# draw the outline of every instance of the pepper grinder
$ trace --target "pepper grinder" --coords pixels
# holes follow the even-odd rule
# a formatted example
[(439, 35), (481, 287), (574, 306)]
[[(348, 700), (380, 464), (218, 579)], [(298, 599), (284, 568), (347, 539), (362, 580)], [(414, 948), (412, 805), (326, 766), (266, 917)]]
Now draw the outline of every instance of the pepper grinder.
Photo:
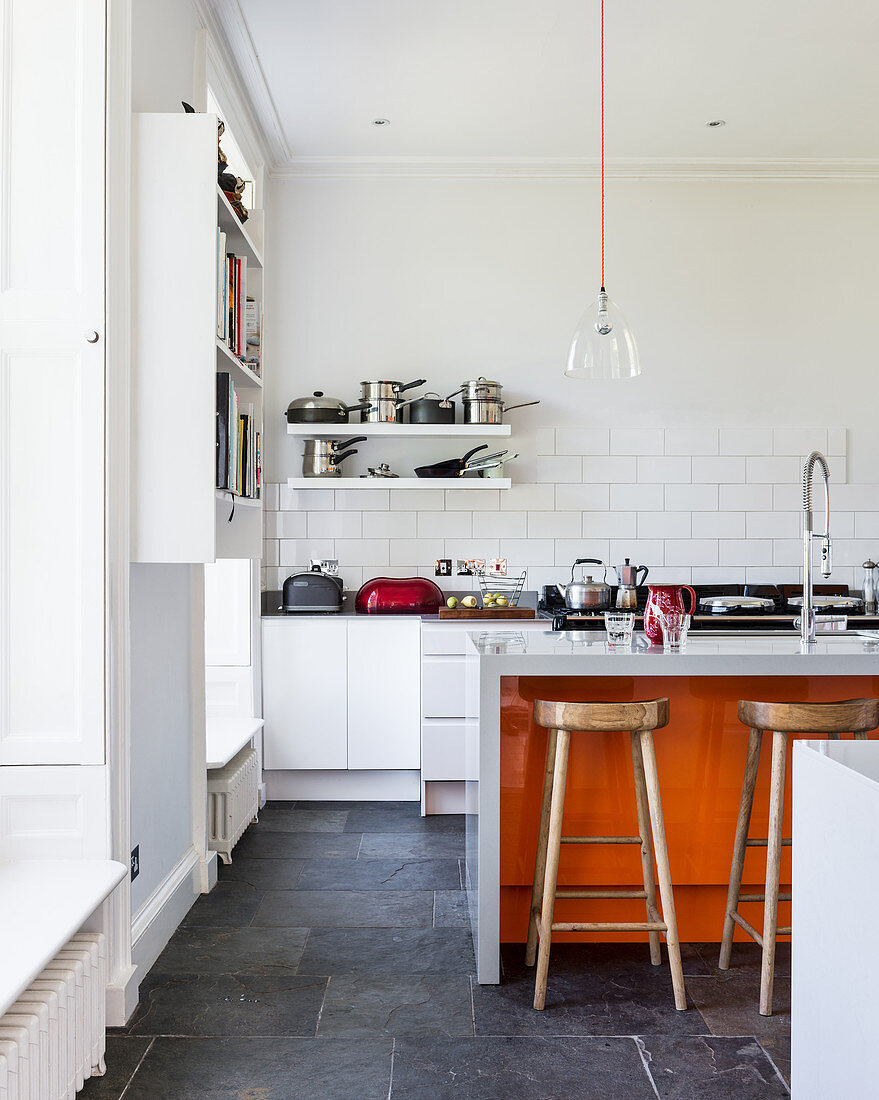
[(864, 570), (863, 591), (862, 592), (866, 613), (875, 613), (877, 610), (877, 599), (876, 564), (869, 558), (863, 565)]

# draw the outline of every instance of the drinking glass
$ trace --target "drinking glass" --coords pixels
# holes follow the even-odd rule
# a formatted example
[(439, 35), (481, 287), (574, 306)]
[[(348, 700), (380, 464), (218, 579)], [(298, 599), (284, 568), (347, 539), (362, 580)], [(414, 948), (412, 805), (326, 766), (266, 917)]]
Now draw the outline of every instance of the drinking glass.
[(670, 651), (678, 651), (685, 648), (690, 621), (690, 616), (681, 609), (668, 609), (659, 611), (659, 618), (663, 635), (663, 649)]
[(615, 647), (631, 647), (635, 615), (630, 612), (618, 611), (604, 612), (604, 618), (608, 645)]

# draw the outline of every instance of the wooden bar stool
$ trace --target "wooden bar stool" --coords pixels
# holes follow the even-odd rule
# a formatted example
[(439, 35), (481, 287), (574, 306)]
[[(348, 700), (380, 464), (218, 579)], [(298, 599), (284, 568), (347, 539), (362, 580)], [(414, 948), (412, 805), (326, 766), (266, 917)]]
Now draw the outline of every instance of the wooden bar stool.
[[(791, 927), (777, 927), (778, 901), (791, 899), (791, 893), (779, 893), (781, 848), (792, 843), (782, 835), (788, 733), (838, 739), (841, 733), (852, 732), (857, 739), (866, 739), (867, 732), (879, 727), (879, 699), (857, 699), (827, 703), (738, 701), (738, 718), (750, 731), (739, 812), (736, 828), (722, 941), (718, 967), (722, 970), (729, 970), (735, 925), (741, 927), (762, 949), (761, 981), (759, 1012), (766, 1017), (772, 1014), (775, 951), (777, 935), (791, 935)], [(751, 839), (748, 835), (762, 740), (763, 731), (772, 732), (772, 746), (768, 834), (766, 839)], [(745, 853), (748, 847), (767, 847), (767, 855), (764, 893), (741, 894), (741, 886)], [(764, 925), (762, 936), (738, 911), (739, 902), (764, 901)]]
[[(666, 698), (643, 702), (560, 702), (535, 700), (533, 710), (535, 723), (549, 730), (542, 804), (525, 961), (531, 967), (537, 958), (534, 1009), (544, 1009), (552, 933), (558, 931), (648, 931), (652, 965), (661, 965), (659, 932), (665, 933), (676, 1009), (687, 1008), (652, 731), (668, 725), (669, 702)], [(631, 745), (639, 835), (631, 837), (585, 836), (562, 836), (562, 829), (570, 736), (577, 731), (628, 732)], [(621, 890), (557, 889), (560, 846), (564, 844), (639, 844), (644, 890)], [(648, 919), (644, 922), (575, 922), (553, 923), (555, 898), (601, 899), (612, 898), (645, 898)], [(654, 877), (654, 850), (663, 913), (656, 908), (656, 881)]]

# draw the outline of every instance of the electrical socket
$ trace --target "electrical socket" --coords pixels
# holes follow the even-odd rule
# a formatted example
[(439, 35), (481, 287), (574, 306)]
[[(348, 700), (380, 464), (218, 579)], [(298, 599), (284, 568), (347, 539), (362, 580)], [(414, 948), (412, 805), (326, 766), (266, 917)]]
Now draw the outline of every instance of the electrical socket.
[(139, 844), (131, 850), (130, 869), (130, 880), (132, 881), (137, 878), (139, 871)]

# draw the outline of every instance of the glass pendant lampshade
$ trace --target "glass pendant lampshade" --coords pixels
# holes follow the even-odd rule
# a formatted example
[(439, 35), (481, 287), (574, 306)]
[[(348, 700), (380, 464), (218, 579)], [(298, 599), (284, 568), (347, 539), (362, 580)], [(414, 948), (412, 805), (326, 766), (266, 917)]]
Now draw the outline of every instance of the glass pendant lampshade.
[(614, 380), (639, 376), (641, 371), (635, 337), (623, 313), (602, 287), (597, 298), (581, 316), (571, 342), (565, 373), (567, 377), (574, 379)]

